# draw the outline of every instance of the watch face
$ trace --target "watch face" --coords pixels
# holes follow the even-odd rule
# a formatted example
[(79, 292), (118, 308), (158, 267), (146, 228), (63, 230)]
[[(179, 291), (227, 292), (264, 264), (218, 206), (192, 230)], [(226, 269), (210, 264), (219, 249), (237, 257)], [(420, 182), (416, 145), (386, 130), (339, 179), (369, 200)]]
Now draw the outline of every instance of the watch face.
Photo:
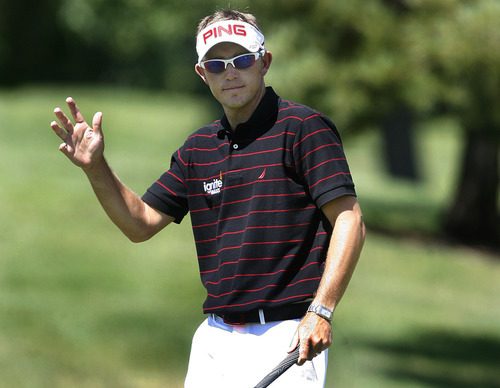
[(308, 310), (308, 311), (313, 312), (322, 317), (329, 320), (332, 318), (333, 312), (326, 308), (326, 307), (319, 305), (311, 305)]

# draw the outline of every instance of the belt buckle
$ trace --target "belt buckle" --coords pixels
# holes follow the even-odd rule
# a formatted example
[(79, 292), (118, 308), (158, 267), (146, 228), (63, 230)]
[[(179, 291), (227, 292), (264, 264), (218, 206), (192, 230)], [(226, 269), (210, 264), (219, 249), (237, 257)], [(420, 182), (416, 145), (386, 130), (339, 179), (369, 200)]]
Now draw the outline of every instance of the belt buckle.
[(229, 321), (225, 314), (222, 314), (222, 318), (224, 323), (229, 324), (235, 326), (242, 326), (246, 325), (246, 322), (244, 313), (239, 313), (239, 318), (241, 319), (237, 322), (233, 322)]

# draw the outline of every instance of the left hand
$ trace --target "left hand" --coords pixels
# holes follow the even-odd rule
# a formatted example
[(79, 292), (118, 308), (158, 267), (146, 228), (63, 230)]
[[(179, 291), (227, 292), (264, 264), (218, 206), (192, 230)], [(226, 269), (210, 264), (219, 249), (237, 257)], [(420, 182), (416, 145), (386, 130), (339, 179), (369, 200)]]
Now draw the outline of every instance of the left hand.
[(299, 324), (297, 331), (292, 341), (289, 352), (293, 351), (298, 346), (300, 346), (299, 358), (297, 363), (299, 366), (304, 364), (306, 361), (311, 360), (320, 353), (331, 345), (332, 341), (332, 330), (331, 323), (324, 319), (314, 313), (307, 313), (306, 315)]
[(53, 130), (64, 142), (58, 148), (77, 166), (87, 170), (93, 167), (99, 162), (103, 160), (104, 142), (103, 134), (101, 129), (102, 119), (102, 113), (98, 112), (94, 115), (92, 124), (93, 128), (86, 122), (72, 97), (68, 97), (66, 101), (75, 122), (74, 124), (63, 112), (60, 108), (56, 108), (54, 112), (60, 123), (59, 125), (55, 120), (50, 123)]

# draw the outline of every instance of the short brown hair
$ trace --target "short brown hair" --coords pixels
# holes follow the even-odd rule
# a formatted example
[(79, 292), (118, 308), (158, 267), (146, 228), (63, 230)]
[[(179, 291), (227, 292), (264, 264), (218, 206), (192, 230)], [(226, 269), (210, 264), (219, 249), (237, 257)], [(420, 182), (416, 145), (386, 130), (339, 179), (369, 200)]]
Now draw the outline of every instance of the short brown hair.
[(260, 31), (257, 18), (253, 14), (240, 12), (240, 11), (228, 9), (229, 10), (225, 10), (217, 11), (213, 14), (207, 16), (201, 20), (198, 26), (197, 31), (197, 35), (206, 27), (211, 24), (215, 23), (219, 21), (228, 20), (236, 20), (245, 22), (253, 26)]

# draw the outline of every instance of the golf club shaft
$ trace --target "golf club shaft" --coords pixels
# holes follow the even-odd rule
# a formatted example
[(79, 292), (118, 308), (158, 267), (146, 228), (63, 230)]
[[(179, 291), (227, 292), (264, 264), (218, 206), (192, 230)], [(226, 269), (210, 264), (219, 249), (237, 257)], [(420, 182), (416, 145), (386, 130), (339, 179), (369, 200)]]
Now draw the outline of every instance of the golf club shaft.
[(287, 355), (277, 366), (256, 385), (255, 388), (263, 388), (267, 387), (286, 371), (294, 364), (297, 362), (299, 355), (299, 345), (295, 350)]

